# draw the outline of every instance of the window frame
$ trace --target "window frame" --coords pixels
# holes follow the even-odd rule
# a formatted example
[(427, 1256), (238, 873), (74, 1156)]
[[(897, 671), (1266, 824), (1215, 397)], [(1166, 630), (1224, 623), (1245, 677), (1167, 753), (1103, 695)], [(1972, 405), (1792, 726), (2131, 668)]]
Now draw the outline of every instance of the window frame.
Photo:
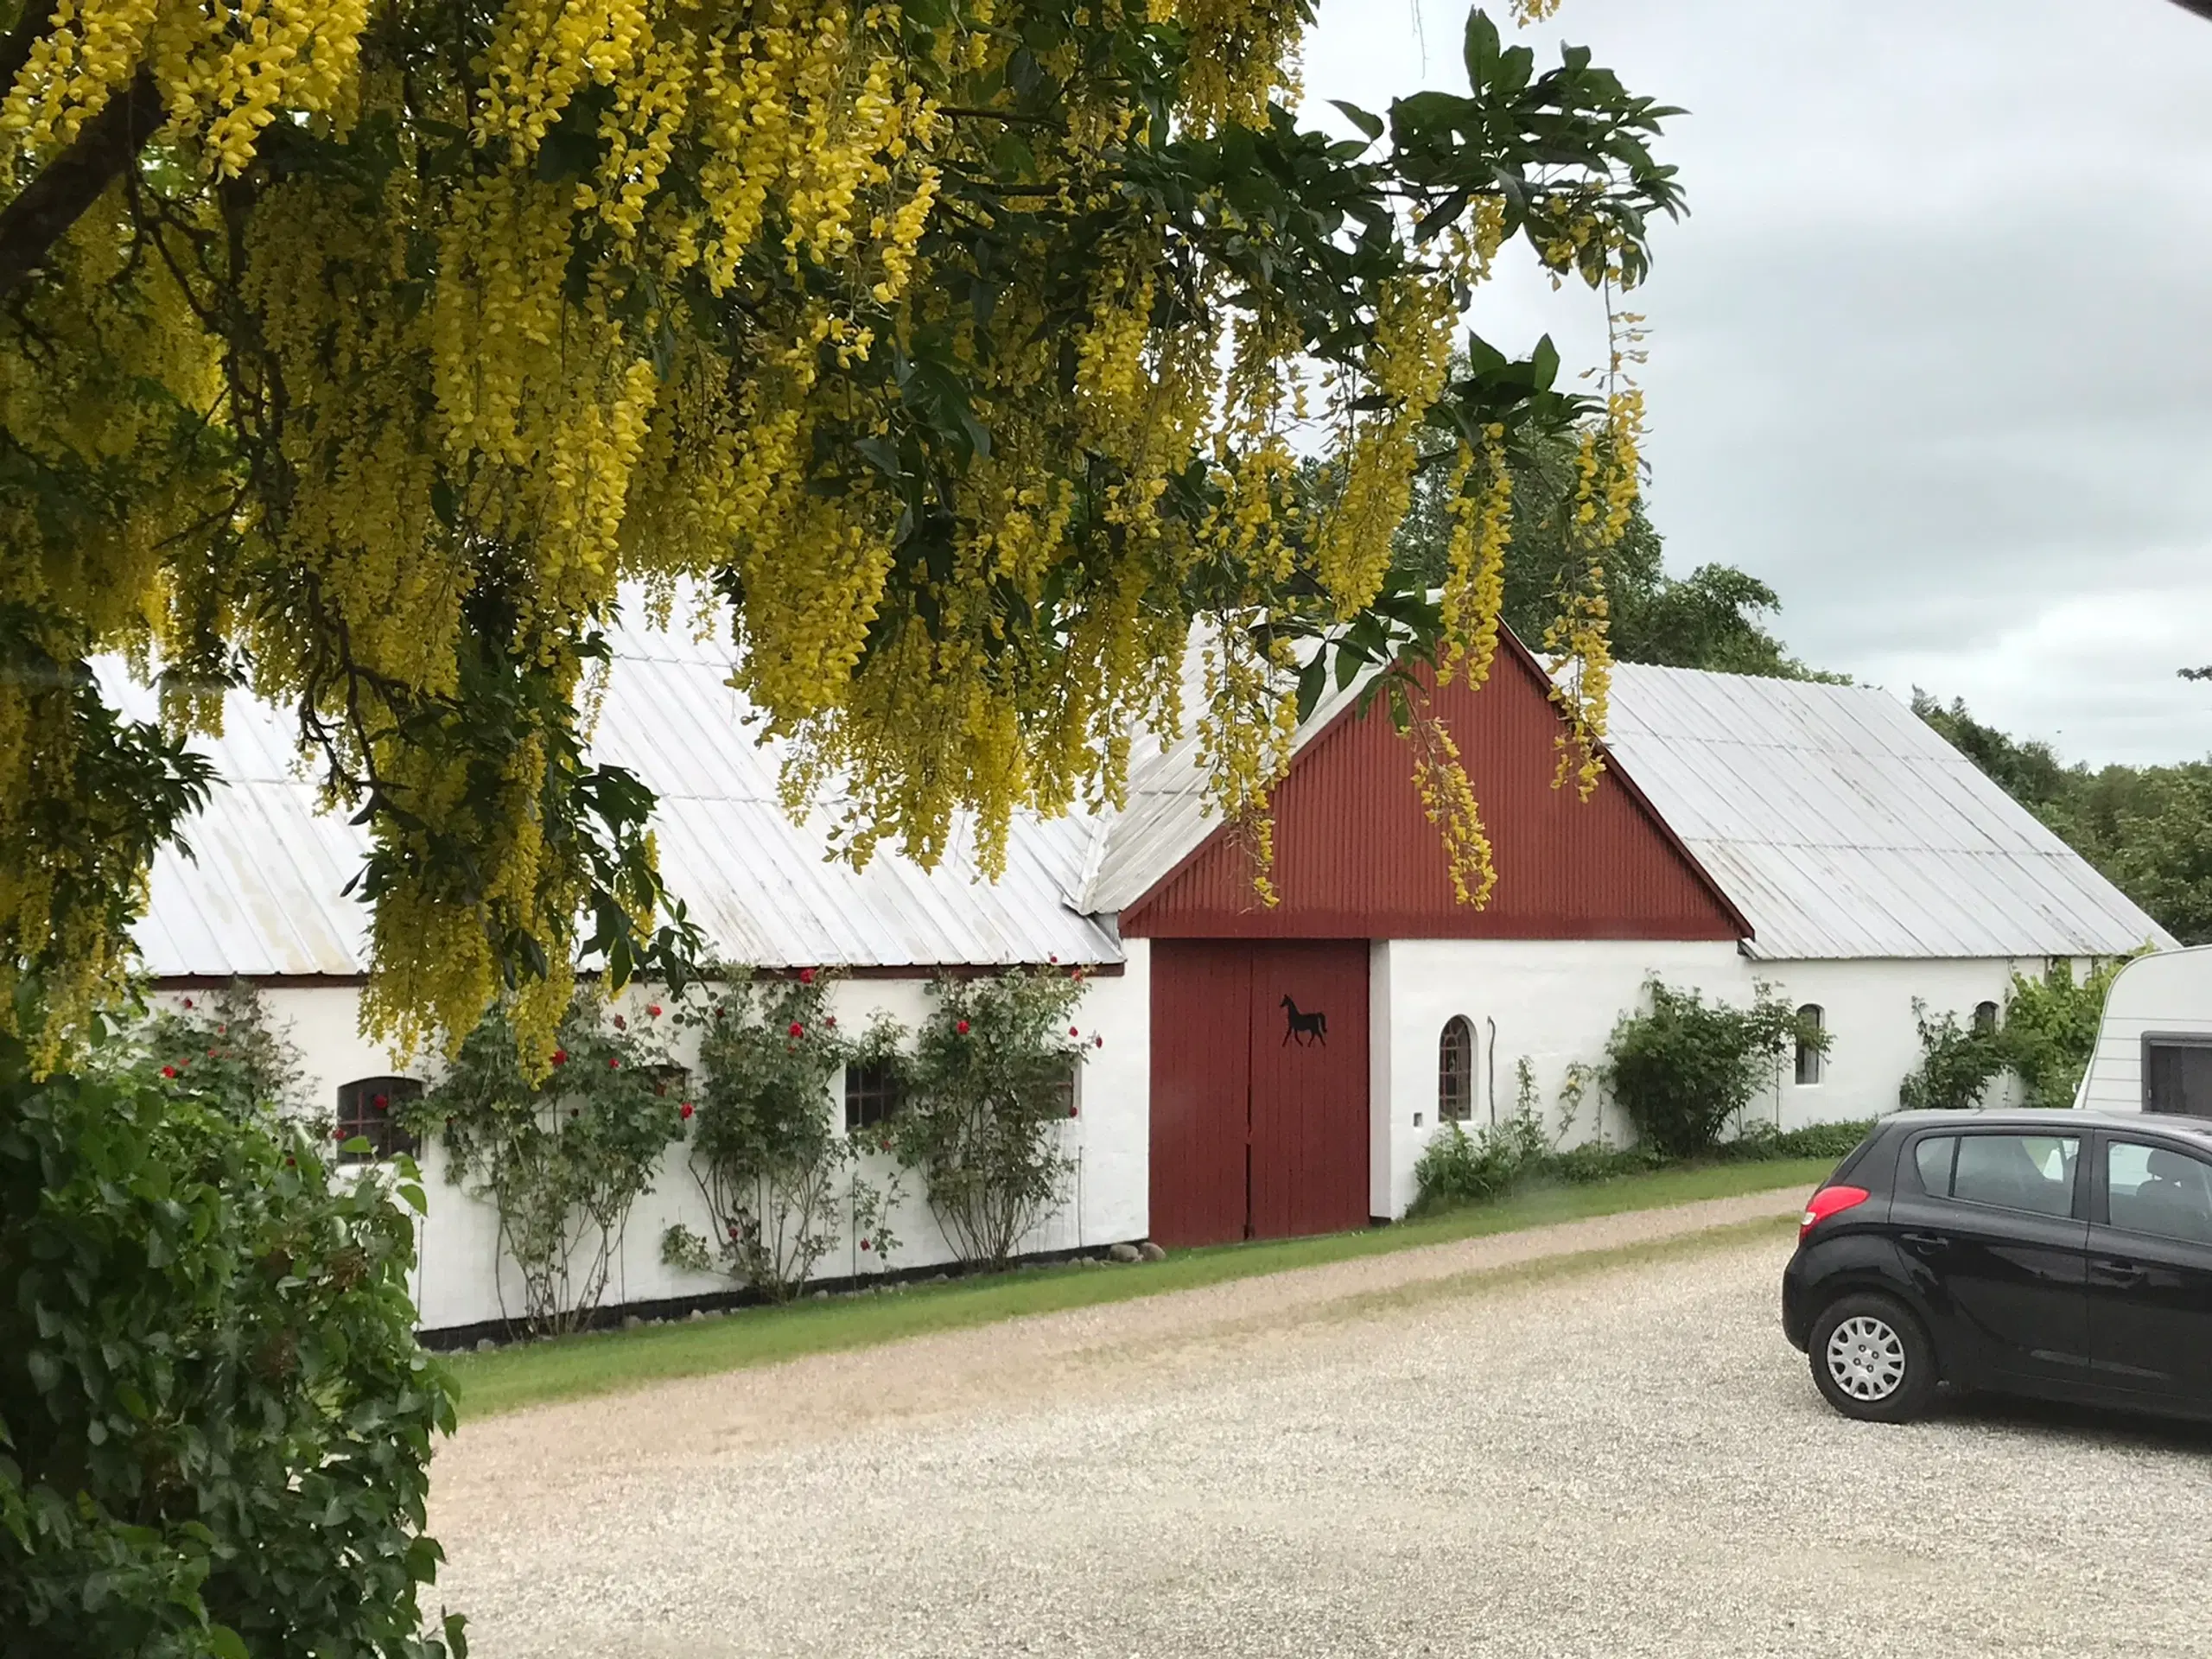
[(1998, 1029), (2001, 1021), (2002, 1010), (1998, 1003), (1993, 1000), (1984, 999), (1974, 1006), (1970, 1017), (1970, 1027), (1974, 1032), (1982, 1034), (1993, 1034)]
[[(848, 1135), (885, 1126), (904, 1105), (904, 1092), (895, 1066), (887, 1062), (848, 1062), (842, 1069), (840, 1091), (845, 1131)], [(856, 1096), (863, 1102), (861, 1114), (855, 1116)], [(862, 1077), (875, 1078), (871, 1084), (860, 1082)], [(866, 1103), (874, 1103), (872, 1116)]]
[[(2035, 1217), (2051, 1221), (2088, 1221), (2094, 1184), (2090, 1170), (2101, 1156), (2094, 1145), (2083, 1145), (2076, 1154), (2068, 1210), (2063, 1214), (2044, 1210), (2025, 1209), (1955, 1194), (1957, 1166), (1966, 1140), (1999, 1138), (2092, 1141), (2085, 1128), (2057, 1128), (2045, 1132), (2017, 1126), (1960, 1127), (1943, 1125), (1916, 1135), (1904, 1148), (1904, 1158), (1911, 1164), (1924, 1196), (1939, 1204), (1965, 1206), (1976, 1212)], [(1918, 1147), (1930, 1139), (1948, 1138), (1955, 1141), (1945, 1192), (1929, 1192), (1919, 1170)]]
[(2103, 1131), (2097, 1137), (2094, 1174), (2091, 1185), (2088, 1217), (2091, 1224), (2128, 1236), (2202, 1250), (2212, 1250), (2212, 1245), (2202, 1240), (2177, 1238), (2168, 1234), (2148, 1232), (2113, 1221), (2110, 1210), (2109, 1151), (2117, 1142), (2171, 1152), (2190, 1159), (2208, 1170), (2208, 1185), (2212, 1185), (2212, 1151), (2131, 1131)]
[[(1471, 1122), (1477, 1068), (1477, 1039), (1471, 1018), (1456, 1013), (1446, 1020), (1438, 1035), (1437, 1122)], [(1464, 1069), (1458, 1079), (1461, 1087), (1456, 1112), (1447, 1089), (1452, 1079), (1447, 1063), (1454, 1034), (1465, 1037)]]
[[(1794, 1088), (1821, 1087), (1826, 1079), (1826, 1055), (1823, 1051), (1805, 1042), (1801, 1037), (1797, 1043), (1794, 1067)], [(1809, 1002), (1799, 1006), (1795, 1013), (1802, 1022), (1809, 1014), (1814, 1028), (1825, 1034), (1828, 1032), (1824, 1005)]]
[(2152, 1096), (2152, 1059), (2154, 1048), (2212, 1050), (2212, 1032), (2145, 1031), (2139, 1039), (2139, 1096), (2141, 1111), (2152, 1116), (2199, 1122), (2212, 1122), (2212, 1117), (2201, 1117), (2194, 1113), (2169, 1111), (2153, 1105)]
[[(421, 1154), (421, 1141), (398, 1122), (391, 1109), (405, 1101), (419, 1100), (426, 1090), (423, 1080), (398, 1074), (380, 1074), (348, 1080), (336, 1086), (333, 1159), (338, 1166), (358, 1167)], [(372, 1150), (365, 1154), (345, 1151), (346, 1144), (357, 1138), (369, 1140)], [(387, 1097), (385, 1110), (378, 1112), (372, 1103), (377, 1095)], [(348, 1096), (352, 1096), (350, 1116)]]

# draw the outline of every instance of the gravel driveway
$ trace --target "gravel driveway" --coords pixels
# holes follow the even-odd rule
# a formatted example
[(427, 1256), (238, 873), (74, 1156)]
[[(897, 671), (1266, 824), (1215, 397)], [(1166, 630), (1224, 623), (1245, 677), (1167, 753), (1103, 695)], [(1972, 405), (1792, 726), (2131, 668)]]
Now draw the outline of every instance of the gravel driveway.
[[(452, 1558), (442, 1592), (469, 1612), (478, 1659), (537, 1655), (1136, 1656), (1662, 1655), (2203, 1656), (2212, 1644), (2212, 1435), (2094, 1415), (1967, 1402), (1903, 1430), (1848, 1424), (1821, 1404), (1775, 1313), (1787, 1228), (1694, 1231), (1794, 1203), (1765, 1196), (1447, 1246), (538, 1410), (471, 1427), (438, 1458), (435, 1524)], [(1542, 1258), (1627, 1243), (1630, 1257), (1546, 1264)]]

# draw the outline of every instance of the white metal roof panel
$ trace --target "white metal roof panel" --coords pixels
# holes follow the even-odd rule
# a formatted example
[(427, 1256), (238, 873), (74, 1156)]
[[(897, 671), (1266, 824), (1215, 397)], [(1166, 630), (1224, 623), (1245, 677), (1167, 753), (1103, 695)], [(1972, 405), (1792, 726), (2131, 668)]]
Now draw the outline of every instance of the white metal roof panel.
[(1608, 747), (1754, 926), (1753, 955), (1776, 960), (1831, 957), (1998, 957), (2117, 954), (2149, 942), (2171, 947), (2172, 938), (1891, 693), (1875, 688), (1836, 686), (1625, 664), (1614, 669)]
[[(825, 799), (794, 824), (777, 798), (779, 750), (757, 745), (744, 722), (749, 708), (728, 683), (728, 650), (665, 632), (624, 629), (614, 634), (616, 654), (592, 745), (594, 759), (632, 769), (660, 798), (655, 824), (664, 876), (721, 957), (753, 965), (886, 968), (1012, 964), (1047, 959), (1101, 965), (1122, 957), (1111, 929), (1069, 908), (1091, 846), (1089, 819), (1019, 817), (1011, 829), (1005, 874), (995, 884), (981, 879), (970, 823), (961, 822), (938, 868), (928, 871), (888, 849), (861, 870), (822, 857), (836, 803)], [(135, 932), (148, 969), (157, 976), (352, 976), (365, 971), (365, 910), (342, 891), (368, 849), (365, 833), (319, 807), (317, 789), (296, 771), (292, 725), (284, 713), (233, 693), (221, 739), (197, 740), (223, 780), (185, 830), (195, 858), (164, 849), (153, 868), (149, 912)], [(141, 718), (152, 715), (153, 696), (105, 663), (109, 695)]]

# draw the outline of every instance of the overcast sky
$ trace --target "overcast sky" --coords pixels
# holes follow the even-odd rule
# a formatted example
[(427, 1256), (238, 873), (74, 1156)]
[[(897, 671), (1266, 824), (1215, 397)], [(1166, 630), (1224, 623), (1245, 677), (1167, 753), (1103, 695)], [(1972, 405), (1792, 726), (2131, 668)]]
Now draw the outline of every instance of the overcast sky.
[[(1552, 62), (1560, 39), (1589, 45), (1636, 90), (1686, 107), (1660, 150), (1681, 169), (1693, 213), (1657, 233), (1655, 276), (1639, 297), (1650, 321), (1649, 505), (1678, 574), (1708, 561), (1740, 565), (1780, 592), (1780, 633), (1805, 661), (1904, 692), (1916, 683), (2020, 734), (2050, 738), (2069, 760), (2152, 761), (2212, 752), (2212, 685), (2177, 681), (2175, 668), (2212, 658), (2212, 24), (2158, 0), (1570, 0), (1522, 38)], [(1322, 100), (1342, 98), (1376, 109), (1423, 84), (1463, 89), (1460, 0), (1325, 0), (1305, 57), (1310, 118), (1344, 125)], [(1573, 361), (1592, 359), (1603, 340), (1594, 297), (1521, 276), (1487, 290), (1472, 321), (1498, 344), (1519, 349), (1548, 329)]]

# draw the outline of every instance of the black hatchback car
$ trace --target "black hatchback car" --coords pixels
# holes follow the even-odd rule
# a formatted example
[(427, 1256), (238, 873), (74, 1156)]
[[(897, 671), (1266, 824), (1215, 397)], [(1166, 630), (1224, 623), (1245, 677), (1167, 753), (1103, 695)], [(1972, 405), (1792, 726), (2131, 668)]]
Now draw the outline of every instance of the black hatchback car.
[(2168, 1414), (2212, 1418), (2212, 1121), (2156, 1115), (2024, 1110), (1904, 1113), (1885, 1119), (1809, 1199), (1782, 1287), (1784, 1333), (1809, 1358), (1815, 1382), (1832, 1405), (1851, 1417), (1897, 1422), (1925, 1408), (1939, 1383), (2104, 1403)]

